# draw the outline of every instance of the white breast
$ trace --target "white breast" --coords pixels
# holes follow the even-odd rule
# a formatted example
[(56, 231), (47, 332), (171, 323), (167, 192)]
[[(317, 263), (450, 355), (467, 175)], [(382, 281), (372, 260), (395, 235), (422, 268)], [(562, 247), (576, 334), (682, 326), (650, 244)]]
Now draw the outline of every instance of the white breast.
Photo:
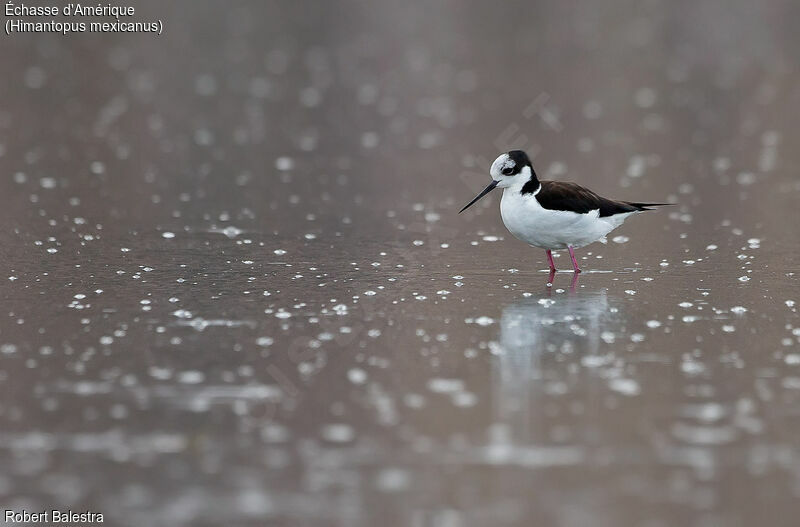
[(570, 245), (576, 248), (584, 246), (599, 240), (605, 241), (605, 236), (612, 230), (622, 224), (631, 213), (624, 213), (602, 218), (599, 217), (599, 210), (592, 210), (585, 214), (544, 209), (535, 198), (535, 194), (521, 194), (516, 188), (506, 188), (501, 199), (501, 215), (506, 228), (517, 238), (536, 247), (553, 250), (566, 248)]

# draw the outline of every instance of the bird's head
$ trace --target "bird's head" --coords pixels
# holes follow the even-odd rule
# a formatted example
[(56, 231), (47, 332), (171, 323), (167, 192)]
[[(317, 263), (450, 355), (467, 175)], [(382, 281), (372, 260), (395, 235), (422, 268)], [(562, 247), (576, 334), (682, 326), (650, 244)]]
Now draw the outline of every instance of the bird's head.
[(498, 188), (502, 188), (511, 187), (517, 185), (523, 185), (529, 181), (534, 174), (531, 162), (527, 154), (521, 150), (512, 150), (499, 156), (493, 163), (490, 170), (490, 175)]
[(504, 188), (517, 186), (521, 187), (536, 177), (530, 160), (527, 154), (521, 150), (513, 150), (500, 155), (493, 163), (490, 169), (490, 174), (492, 181), (486, 188), (460, 211), (461, 213), (485, 195), (495, 188)]

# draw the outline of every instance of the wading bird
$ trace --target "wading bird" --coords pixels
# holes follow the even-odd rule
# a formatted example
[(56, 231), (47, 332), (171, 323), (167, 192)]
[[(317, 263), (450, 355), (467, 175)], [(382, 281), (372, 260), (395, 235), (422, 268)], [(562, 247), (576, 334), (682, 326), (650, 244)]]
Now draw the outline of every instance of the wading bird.
[(620, 226), (630, 215), (655, 207), (670, 204), (620, 201), (604, 198), (590, 190), (571, 182), (547, 181), (539, 180), (526, 153), (520, 150), (513, 150), (499, 156), (492, 165), (490, 171), (492, 182), (462, 209), (461, 213), (495, 188), (504, 188), (500, 209), (504, 225), (518, 239), (532, 246), (545, 249), (551, 272), (556, 270), (552, 254), (553, 250), (568, 249), (575, 273), (581, 272), (573, 250), (606, 238), (607, 233)]

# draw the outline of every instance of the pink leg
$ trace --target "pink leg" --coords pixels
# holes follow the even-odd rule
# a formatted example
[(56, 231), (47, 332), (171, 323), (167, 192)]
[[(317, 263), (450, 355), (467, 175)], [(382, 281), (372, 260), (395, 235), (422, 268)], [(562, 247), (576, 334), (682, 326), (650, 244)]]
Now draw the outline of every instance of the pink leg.
[(553, 258), (551, 250), (546, 250), (547, 257), (551, 271), (555, 271), (556, 269)]
[(569, 253), (571, 258), (575, 273), (580, 273), (582, 269), (580, 269), (574, 253), (574, 250), (572, 246), (568, 246)]

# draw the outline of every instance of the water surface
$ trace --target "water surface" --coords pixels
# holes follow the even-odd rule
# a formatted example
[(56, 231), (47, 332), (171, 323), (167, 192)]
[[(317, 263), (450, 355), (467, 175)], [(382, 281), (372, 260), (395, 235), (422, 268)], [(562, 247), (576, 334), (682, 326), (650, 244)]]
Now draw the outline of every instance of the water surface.
[[(800, 493), (800, 336), (797, 228), (800, 221), (796, 118), (798, 73), (797, 7), (787, 2), (648, 3), (471, 5), (331, 5), (178, 2), (141, 4), (137, 11), (164, 19), (164, 35), (16, 35), (3, 40), (0, 87), (0, 295), (0, 495), (4, 508), (35, 510), (54, 507), (103, 512), (109, 525), (506, 526), (706, 526), (793, 525)], [(613, 198), (677, 202), (675, 207), (636, 216), (602, 243), (578, 251), (584, 274), (558, 273), (550, 283), (544, 252), (524, 246), (505, 231), (498, 214), (499, 191), (459, 216), (456, 212), (488, 182), (487, 166), (500, 151), (525, 147), (542, 177), (577, 181)], [(571, 267), (565, 253), (556, 265)]]

